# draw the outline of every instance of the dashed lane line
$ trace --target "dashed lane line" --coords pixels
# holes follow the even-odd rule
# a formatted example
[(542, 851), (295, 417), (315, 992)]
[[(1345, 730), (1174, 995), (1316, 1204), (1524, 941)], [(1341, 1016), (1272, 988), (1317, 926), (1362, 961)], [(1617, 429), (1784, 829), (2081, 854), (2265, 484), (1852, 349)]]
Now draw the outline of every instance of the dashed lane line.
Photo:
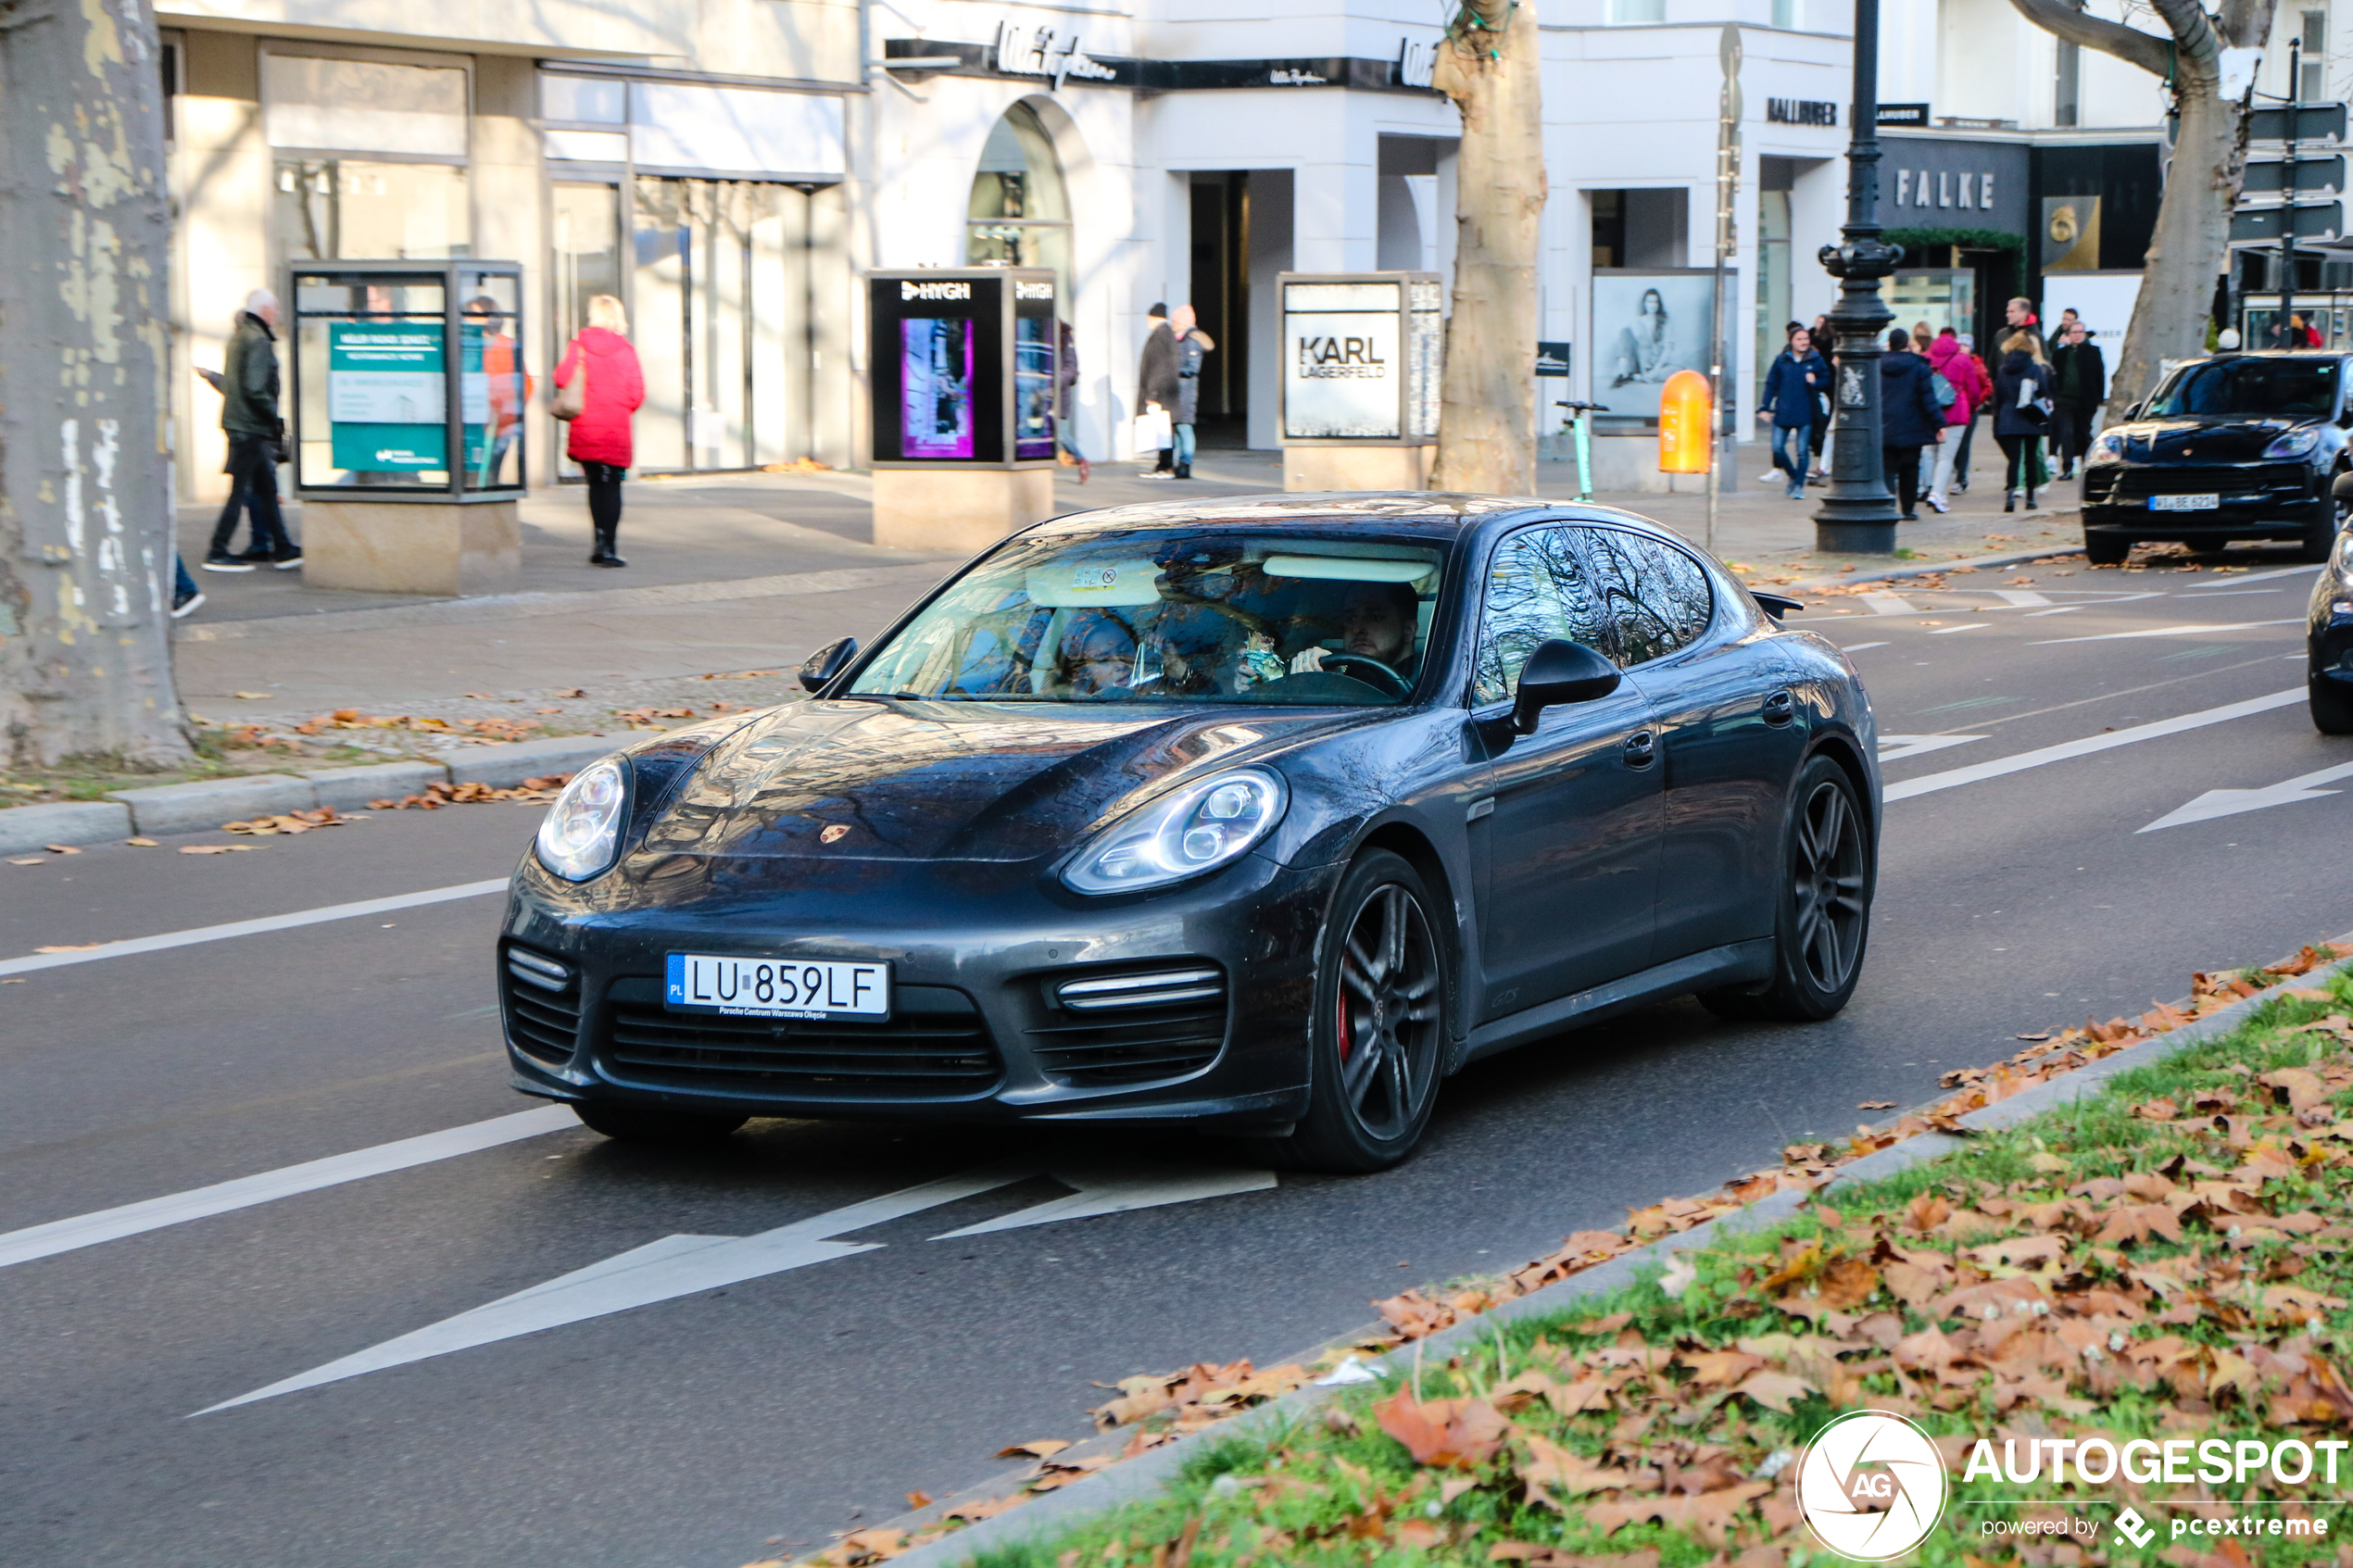
[(2302, 685), (2293, 689), (2133, 727), (2082, 737), (2076, 740), (1886, 785), (1883, 797), (1888, 803), (1936, 792), (2237, 719), (2304, 703), (2308, 699)]
[(502, 877), (392, 897), (354, 902), (103, 944), (71, 951), (36, 954), (0, 961), (0, 975), (10, 975), (150, 952), (451, 901), (506, 891), (510, 879)]
[(2051, 646), (2095, 641), (2187, 635), (2222, 632), (2232, 632), (2270, 627), (2305, 624), (2305, 617), (2233, 623), (2191, 623), (2035, 642), (2029, 646)]

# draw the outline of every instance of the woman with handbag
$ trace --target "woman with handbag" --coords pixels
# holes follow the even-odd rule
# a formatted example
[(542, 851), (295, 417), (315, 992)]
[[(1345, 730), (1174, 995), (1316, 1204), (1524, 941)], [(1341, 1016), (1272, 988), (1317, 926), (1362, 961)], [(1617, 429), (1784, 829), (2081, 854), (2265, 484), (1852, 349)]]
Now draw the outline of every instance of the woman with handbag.
[(2019, 489), (2024, 488), (2027, 508), (2035, 507), (2034, 489), (2039, 470), (2040, 442), (2050, 421), (2052, 374), (2038, 335), (2030, 331), (2018, 331), (2003, 342), (2003, 359), (1994, 376), (1994, 435), (2006, 458), (2005, 512), (2015, 512)]
[(622, 510), (621, 484), (634, 458), (632, 420), (645, 399), (644, 377), (637, 357), (626, 338), (627, 320), (620, 300), (602, 294), (587, 302), (588, 325), (574, 336), (552, 376), (559, 392), (549, 411), (569, 425), (566, 454), (582, 468), (587, 479), (589, 509), (596, 538), (590, 565), (610, 568), (626, 566), (614, 550)]

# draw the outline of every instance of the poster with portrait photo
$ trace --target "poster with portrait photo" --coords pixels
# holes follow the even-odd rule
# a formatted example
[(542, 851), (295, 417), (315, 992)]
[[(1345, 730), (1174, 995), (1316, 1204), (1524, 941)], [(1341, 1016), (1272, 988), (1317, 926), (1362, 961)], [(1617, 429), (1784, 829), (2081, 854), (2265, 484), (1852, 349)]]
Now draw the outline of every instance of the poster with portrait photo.
[(1673, 373), (1687, 369), (1707, 373), (1714, 324), (1715, 280), (1711, 270), (1595, 270), (1592, 279), (1592, 401), (1606, 407), (1605, 420), (1658, 420), (1663, 384)]

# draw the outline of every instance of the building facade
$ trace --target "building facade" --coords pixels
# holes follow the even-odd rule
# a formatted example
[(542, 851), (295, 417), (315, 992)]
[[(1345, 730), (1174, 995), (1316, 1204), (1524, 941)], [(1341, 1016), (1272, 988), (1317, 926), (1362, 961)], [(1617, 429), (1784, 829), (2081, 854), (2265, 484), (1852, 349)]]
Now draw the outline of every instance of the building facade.
[[(1275, 445), (1277, 272), (1452, 268), (1457, 114), (1428, 84), (1441, 19), (1426, 6), (1356, 0), (1339, 9), (1171, 0), (1051, 5), (1003, 0), (645, 0), (628, 8), (374, 0), (167, 0), (164, 23), (175, 203), (176, 445), (183, 496), (221, 494), (218, 399), (189, 371), (218, 363), (242, 295), (311, 259), (481, 257), (522, 265), (522, 356), (535, 374), (526, 464), (535, 485), (565, 478), (545, 375), (597, 294), (623, 300), (649, 386), (636, 431), (641, 470), (679, 472), (862, 462), (865, 425), (862, 270), (1025, 264), (1051, 268), (1080, 363), (1069, 432), (1090, 458), (1124, 458), (1147, 307), (1190, 302), (1217, 346), (1204, 368), (1201, 422), (1209, 440)], [(1845, 203), (1851, 7), (1823, 0), (1541, 0), (1547, 175), (1539, 339), (1568, 345), (1568, 375), (1539, 389), (1610, 405), (1605, 430), (1644, 434), (1672, 369), (1707, 363), (1720, 288), (1727, 370), (1743, 435), (1783, 325), (1829, 309), (1836, 290), (1815, 257), (1836, 239)], [(2058, 44), (2000, 0), (1882, 0), (1882, 220), (1910, 254), (1888, 294), (1898, 318), (1987, 332), (2014, 292), (2121, 332), (2163, 179), (2163, 94), (2144, 72)], [(2303, 86), (2343, 97), (2326, 10), (2286, 11), (2259, 87), (2284, 86), (2285, 38), (2309, 44)], [(1716, 177), (1729, 26), (1738, 34), (1738, 182), (1719, 285)]]

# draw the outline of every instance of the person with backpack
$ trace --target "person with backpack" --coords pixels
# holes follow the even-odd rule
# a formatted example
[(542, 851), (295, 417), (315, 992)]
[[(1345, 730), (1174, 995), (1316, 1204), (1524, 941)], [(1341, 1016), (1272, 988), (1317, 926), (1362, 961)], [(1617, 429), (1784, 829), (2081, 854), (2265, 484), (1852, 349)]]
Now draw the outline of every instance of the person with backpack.
[(1945, 414), (1933, 390), (1929, 361), (1909, 350), (1910, 335), (1901, 327), (1888, 331), (1888, 351), (1881, 358), (1881, 436), (1886, 481), (1899, 504), (1901, 521), (1917, 521), (1921, 447), (1943, 442)]
[(1818, 393), (1827, 391), (1831, 377), (1828, 361), (1813, 348), (1810, 332), (1804, 327), (1792, 328), (1786, 347), (1771, 363), (1759, 398), (1758, 418), (1771, 421), (1774, 467), (1785, 474), (1789, 499), (1802, 499), (1810, 458)]
[(2041, 338), (2028, 329), (2014, 332), (2004, 343), (2002, 363), (1995, 375), (1994, 434), (2006, 457), (2005, 512), (2016, 511), (2017, 494), (2023, 485), (2028, 510), (2034, 508), (2041, 440), (2050, 421), (2052, 372), (2043, 352)]
[(1926, 353), (1931, 370), (1931, 387), (1944, 409), (1944, 428), (1935, 457), (1934, 472), (1926, 500), (1940, 515), (1948, 511), (1953, 474), (1979, 405), (1991, 390), (1982, 384), (1972, 357), (1964, 350), (1956, 332), (1948, 326), (1938, 334)]

